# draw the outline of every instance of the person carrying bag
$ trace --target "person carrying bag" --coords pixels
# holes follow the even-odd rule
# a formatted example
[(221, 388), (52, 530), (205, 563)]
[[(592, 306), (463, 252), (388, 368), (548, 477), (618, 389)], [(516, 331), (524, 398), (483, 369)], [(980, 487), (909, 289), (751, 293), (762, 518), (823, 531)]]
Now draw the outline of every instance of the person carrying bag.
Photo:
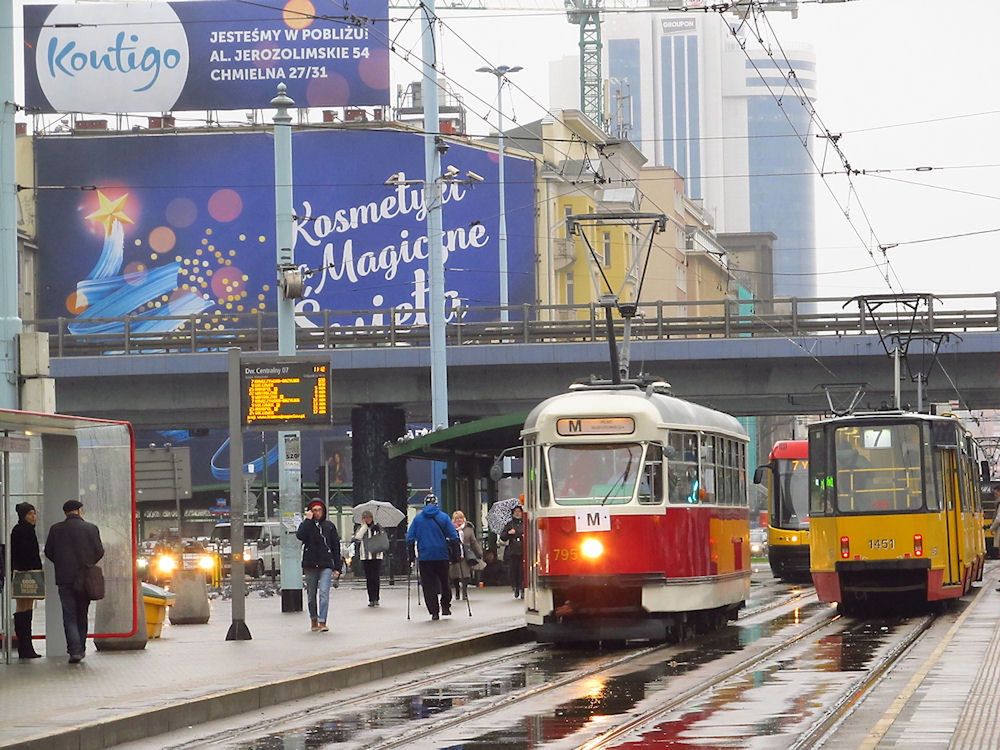
[(11, 595), (15, 599), (14, 630), (17, 640), (19, 658), (24, 659), (38, 658), (42, 656), (34, 651), (32, 640), (32, 625), (34, 600), (45, 598), (45, 582), (36, 531), (37, 515), (35, 507), (26, 502), (16, 505), (18, 521), (10, 533), (12, 578), (11, 583)]
[(355, 544), (365, 574), (368, 597), (368, 607), (380, 607), (380, 571), (383, 554), (389, 551), (389, 543), (388, 536), (379, 524), (375, 523), (371, 512), (365, 511), (362, 515), (362, 521), (354, 535)]

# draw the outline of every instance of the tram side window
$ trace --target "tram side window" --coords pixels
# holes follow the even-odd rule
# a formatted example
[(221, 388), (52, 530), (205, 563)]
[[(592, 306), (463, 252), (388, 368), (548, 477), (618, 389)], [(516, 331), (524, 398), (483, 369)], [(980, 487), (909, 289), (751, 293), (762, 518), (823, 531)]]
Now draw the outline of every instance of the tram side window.
[(536, 472), (536, 445), (534, 440), (526, 440), (524, 448), (524, 454), (525, 458), (524, 462), (526, 491), (526, 505), (528, 509), (533, 509), (537, 507), (538, 495), (538, 478)]
[(746, 447), (744, 443), (737, 443), (737, 486), (738, 498), (734, 503), (742, 506), (748, 505), (747, 484), (747, 476)]
[(667, 454), (668, 458), (668, 485), (670, 502), (677, 503), (696, 504), (698, 500), (700, 488), (698, 458), (698, 433), (680, 432), (671, 432), (668, 438)]
[(702, 482), (702, 491), (700, 495), (703, 502), (710, 503), (721, 502), (720, 493), (723, 499), (726, 495), (723, 473), (717, 465), (717, 458), (720, 462), (722, 458), (721, 452), (716, 453), (716, 437), (708, 435), (701, 435), (700, 454), (700, 462)]
[(547, 469), (547, 463), (543, 453), (537, 453), (536, 456), (537, 463), (536, 467), (539, 477), (538, 485), (539, 499), (539, 507), (548, 507), (551, 503), (551, 491)]
[(643, 472), (639, 485), (638, 500), (641, 505), (652, 505), (661, 504), (663, 499), (663, 484), (662, 480), (663, 452), (662, 446), (655, 444), (649, 444), (647, 449)]
[(829, 499), (832, 495), (831, 491), (834, 485), (834, 478), (829, 473), (827, 461), (828, 447), (828, 432), (820, 428), (809, 431), (809, 498), (811, 515), (826, 515), (831, 509)]

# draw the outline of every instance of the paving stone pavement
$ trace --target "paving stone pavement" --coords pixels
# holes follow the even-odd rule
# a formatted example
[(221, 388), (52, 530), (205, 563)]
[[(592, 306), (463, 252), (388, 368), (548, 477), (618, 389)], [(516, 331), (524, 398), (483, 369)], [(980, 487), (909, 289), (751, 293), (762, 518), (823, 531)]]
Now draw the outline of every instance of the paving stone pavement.
[(68, 665), (66, 655), (0, 665), (0, 747), (12, 746), (43, 734), (63, 732), (82, 725), (154, 710), (188, 699), (207, 699), (213, 695), (372, 660), (404, 655), (418, 649), (455, 642), (490, 633), (517, 629), (523, 625), (523, 602), (514, 600), (508, 588), (471, 589), (471, 619), (465, 601), (453, 602), (453, 615), (433, 622), (411, 591), (412, 620), (406, 620), (406, 580), (392, 587), (383, 586), (381, 608), (368, 608), (364, 581), (345, 580), (332, 594), (328, 633), (311, 633), (307, 613), (280, 613), (280, 597), (248, 596), (246, 620), (253, 640), (229, 643), (224, 639), (231, 620), (229, 601), (212, 600), (210, 623), (203, 625), (164, 625), (161, 639), (149, 641), (145, 650), (134, 652), (96, 652), (90, 643), (86, 660), (80, 665)]

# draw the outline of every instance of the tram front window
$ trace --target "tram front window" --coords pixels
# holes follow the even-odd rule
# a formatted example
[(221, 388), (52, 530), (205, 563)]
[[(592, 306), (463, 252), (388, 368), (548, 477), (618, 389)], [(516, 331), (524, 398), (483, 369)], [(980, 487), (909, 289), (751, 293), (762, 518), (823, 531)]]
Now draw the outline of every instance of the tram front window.
[(893, 425), (860, 425), (838, 428), (836, 432), (836, 481), (838, 510), (843, 513), (872, 513), (911, 512), (923, 509), (920, 427), (915, 424), (897, 424)]
[(776, 464), (777, 475), (776, 512), (773, 517), (775, 526), (782, 529), (793, 530), (807, 529), (809, 525), (809, 486), (808, 461), (804, 459), (777, 459)]
[(643, 448), (638, 444), (621, 444), (613, 446), (604, 445), (596, 446), (579, 445), (567, 446), (551, 446), (547, 452), (548, 469), (555, 503), (562, 506), (585, 505), (619, 505), (628, 503), (634, 495), (642, 464)]

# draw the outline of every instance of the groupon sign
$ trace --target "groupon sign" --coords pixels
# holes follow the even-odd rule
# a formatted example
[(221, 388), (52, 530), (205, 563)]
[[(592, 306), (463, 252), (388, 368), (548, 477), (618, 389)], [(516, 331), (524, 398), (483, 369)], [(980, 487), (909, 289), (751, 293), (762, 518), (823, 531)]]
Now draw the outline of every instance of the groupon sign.
[(334, 0), (282, 0), (251, 4), (221, 0), (168, 3), (85, 3), (69, 5), (24, 6), (26, 104), (35, 112), (156, 112), (267, 107), (282, 82), (298, 106), (375, 106), (389, 104), (388, 0), (351, 0), (349, 10)]

